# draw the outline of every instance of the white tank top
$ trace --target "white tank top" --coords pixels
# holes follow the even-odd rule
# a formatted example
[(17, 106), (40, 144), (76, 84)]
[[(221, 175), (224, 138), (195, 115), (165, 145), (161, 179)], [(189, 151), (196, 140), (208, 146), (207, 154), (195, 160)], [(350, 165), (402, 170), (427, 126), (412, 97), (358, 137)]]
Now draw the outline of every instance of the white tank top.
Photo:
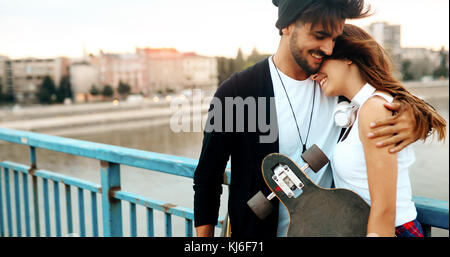
[[(370, 205), (370, 197), (364, 152), (363, 146), (359, 136), (358, 125), (359, 111), (352, 128), (346, 138), (338, 143), (335, 148), (331, 157), (331, 163), (334, 181), (336, 188), (344, 188), (349, 189), (355, 192), (359, 195)], [(398, 152), (398, 173), (397, 190), (396, 213), (395, 226), (399, 226), (415, 219), (417, 214), (412, 198), (412, 194), (408, 168), (415, 160), (415, 156), (411, 145)], [(359, 102), (361, 107), (370, 97), (375, 95), (379, 96), (391, 103), (393, 99), (390, 95), (376, 92)]]

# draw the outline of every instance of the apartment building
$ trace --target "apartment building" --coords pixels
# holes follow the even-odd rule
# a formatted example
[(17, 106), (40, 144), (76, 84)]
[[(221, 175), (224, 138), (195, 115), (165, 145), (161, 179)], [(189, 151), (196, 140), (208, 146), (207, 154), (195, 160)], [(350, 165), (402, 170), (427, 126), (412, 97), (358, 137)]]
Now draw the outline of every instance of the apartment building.
[(9, 60), (3, 62), (6, 69), (6, 84), (10, 91), (12, 91), (17, 102), (22, 103), (36, 103), (36, 94), (37, 94), (45, 76), (49, 76), (52, 78), (56, 85), (58, 85), (62, 77), (68, 75), (68, 68), (70, 64), (70, 59), (64, 57), (52, 58), (47, 59), (37, 58), (25, 58)]
[(140, 56), (134, 53), (122, 53), (118, 54), (114, 53), (105, 53), (101, 50), (98, 56), (90, 56), (89, 60), (90, 64), (98, 70), (98, 85), (102, 86), (107, 85), (117, 88), (117, 87), (121, 81), (130, 85), (132, 93), (139, 93), (145, 90), (146, 73), (145, 62)]
[(197, 88), (211, 88), (216, 87), (218, 82), (217, 75), (217, 61), (215, 57), (200, 56), (195, 53), (183, 53), (173, 48), (150, 48), (136, 48), (135, 53), (107, 53), (100, 51), (98, 55), (91, 55), (78, 62), (72, 64), (70, 68), (70, 74), (72, 87), (76, 101), (85, 101), (81, 99), (86, 99), (84, 95), (88, 94), (94, 84), (100, 89), (106, 85), (110, 85), (116, 90), (120, 82), (130, 85), (132, 94), (142, 94), (146, 96), (158, 93), (165, 93), (178, 92), (184, 89)]
[(0, 87), (1, 92), (5, 95), (13, 95), (14, 93), (13, 84), (13, 80), (11, 64), (11, 60), (6, 56), (0, 56)]
[(400, 58), (401, 52), (401, 25), (394, 25), (387, 23), (389, 22), (376, 22), (371, 24), (366, 28), (367, 32), (373, 36), (375, 40), (387, 50), (394, 59)]
[(9, 59), (5, 56), (0, 56), (0, 94), (5, 94), (6, 92), (6, 79), (5, 77), (6, 73), (5, 71), (6, 65), (5, 61)]
[(88, 94), (93, 86), (96, 86), (99, 90), (99, 69), (86, 61), (79, 62), (75, 62), (71, 64), (70, 69), (70, 81), (75, 102), (85, 102), (88, 98)]
[(429, 61), (431, 66), (435, 68), (439, 66), (441, 61), (440, 52), (428, 48), (412, 47), (408, 47), (406, 48), (402, 48), (401, 53), (401, 55), (403, 59), (407, 59), (413, 61), (421, 61), (425, 60)]
[(217, 59), (214, 57), (209, 57), (198, 55), (195, 53), (184, 53), (172, 48), (137, 48), (136, 53), (144, 59), (146, 64), (147, 74), (146, 87), (148, 92), (154, 93), (161, 92), (177, 92), (184, 89), (195, 88), (209, 88), (217, 86), (218, 81), (217, 74)]
[(181, 62), (181, 70), (182, 68), (181, 77), (181, 84), (183, 88), (199, 88), (210, 89), (217, 86), (218, 82), (217, 59), (209, 57), (198, 55), (194, 53), (184, 53)]

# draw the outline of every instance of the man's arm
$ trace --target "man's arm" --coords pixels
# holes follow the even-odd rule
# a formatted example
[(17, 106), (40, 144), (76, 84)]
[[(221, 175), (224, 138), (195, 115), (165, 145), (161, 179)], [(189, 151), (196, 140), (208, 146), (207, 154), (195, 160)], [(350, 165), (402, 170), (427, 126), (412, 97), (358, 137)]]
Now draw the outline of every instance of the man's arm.
[[(217, 223), (218, 219), (220, 203), (220, 196), (222, 193), (222, 186), (224, 179), (224, 174), (226, 166), (231, 154), (232, 137), (229, 133), (225, 132), (225, 97), (232, 95), (230, 90), (234, 77), (232, 77), (221, 85), (215, 94), (208, 113), (207, 123), (205, 128), (202, 148), (198, 164), (194, 173), (194, 223), (196, 230), (198, 236), (214, 236), (214, 227)], [(215, 125), (207, 127), (212, 124)], [(214, 126), (218, 124), (219, 127)]]
[(202, 225), (197, 227), (196, 226), (196, 231), (197, 237), (213, 237), (214, 235), (214, 225)]
[(222, 193), (223, 175), (225, 171), (226, 165), (230, 155), (230, 147), (228, 138), (225, 132), (205, 132), (203, 142), (201, 153), (198, 164), (195, 171), (193, 180), (194, 184), (194, 224), (196, 228), (198, 236), (214, 236), (214, 227), (217, 223), (220, 204), (220, 196)]
[(414, 112), (409, 103), (405, 102), (394, 101), (393, 103), (385, 103), (384, 105), (388, 110), (396, 112), (397, 114), (370, 122), (371, 130), (367, 135), (368, 139), (380, 138), (386, 136), (390, 136), (377, 142), (376, 147), (382, 147), (389, 146), (389, 152), (396, 153), (419, 139), (425, 139), (428, 132), (417, 129), (417, 122), (416, 115), (421, 115)]

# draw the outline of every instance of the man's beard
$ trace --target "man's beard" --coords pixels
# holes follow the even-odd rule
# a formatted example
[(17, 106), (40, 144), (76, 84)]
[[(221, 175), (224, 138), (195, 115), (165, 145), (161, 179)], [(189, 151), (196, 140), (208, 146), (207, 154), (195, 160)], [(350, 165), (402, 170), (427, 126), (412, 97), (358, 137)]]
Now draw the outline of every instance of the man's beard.
[(297, 33), (294, 31), (290, 41), (290, 48), (291, 54), (296, 62), (302, 70), (303, 69), (310, 77), (310, 75), (318, 73), (320, 69), (320, 65), (316, 68), (311, 67), (308, 62), (305, 56), (304, 57), (302, 53), (303, 51), (304, 50), (297, 47)]

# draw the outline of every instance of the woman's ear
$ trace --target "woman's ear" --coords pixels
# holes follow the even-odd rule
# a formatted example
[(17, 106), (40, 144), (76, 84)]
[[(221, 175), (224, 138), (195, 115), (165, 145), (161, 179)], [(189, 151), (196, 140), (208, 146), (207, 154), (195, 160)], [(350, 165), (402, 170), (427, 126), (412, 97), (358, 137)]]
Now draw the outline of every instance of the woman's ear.
[(351, 60), (347, 60), (347, 64), (350, 65), (353, 63)]

